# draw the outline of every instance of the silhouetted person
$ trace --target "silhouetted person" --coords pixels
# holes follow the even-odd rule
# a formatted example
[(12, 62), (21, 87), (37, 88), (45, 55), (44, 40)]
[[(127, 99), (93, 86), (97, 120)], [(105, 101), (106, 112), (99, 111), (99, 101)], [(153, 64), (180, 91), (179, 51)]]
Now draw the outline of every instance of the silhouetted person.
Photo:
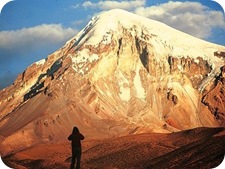
[(76, 127), (74, 127), (72, 133), (67, 139), (71, 141), (72, 151), (72, 156), (70, 169), (74, 169), (75, 162), (76, 160), (76, 169), (80, 169), (81, 153), (81, 141), (79, 141), (84, 139), (84, 136), (80, 133), (78, 128)]

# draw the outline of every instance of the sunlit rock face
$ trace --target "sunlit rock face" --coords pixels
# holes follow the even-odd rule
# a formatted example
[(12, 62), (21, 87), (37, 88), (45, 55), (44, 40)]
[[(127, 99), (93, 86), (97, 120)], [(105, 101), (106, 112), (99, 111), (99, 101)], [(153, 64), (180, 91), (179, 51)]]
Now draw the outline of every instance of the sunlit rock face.
[(169, 27), (165, 24), (120, 10), (112, 10), (92, 18), (85, 28), (58, 50), (50, 55), (45, 59), (33, 64), (17, 77), (13, 85), (0, 91), (0, 126), (1, 154), (5, 155), (39, 143), (65, 140), (74, 125), (78, 126), (87, 139), (114, 137), (131, 134), (147, 132), (157, 132), (166, 133), (204, 126), (211, 127), (224, 126), (225, 97), (224, 72), (224, 57), (225, 47), (203, 41)]

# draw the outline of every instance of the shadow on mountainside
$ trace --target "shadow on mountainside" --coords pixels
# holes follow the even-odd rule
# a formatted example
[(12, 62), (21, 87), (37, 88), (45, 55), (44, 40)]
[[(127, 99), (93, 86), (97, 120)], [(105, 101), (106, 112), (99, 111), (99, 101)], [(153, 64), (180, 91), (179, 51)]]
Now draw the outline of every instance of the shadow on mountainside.
[[(166, 134), (147, 133), (145, 134), (132, 135), (116, 138), (101, 140), (87, 140), (83, 142), (83, 153), (81, 161), (81, 168), (86, 169), (135, 169), (139, 168), (144, 169), (154, 169), (169, 168), (173, 169), (180, 168), (198, 168), (209, 169), (218, 166), (223, 160), (225, 153), (225, 128), (197, 128), (195, 129), (189, 130), (176, 133)], [(17, 169), (26, 169), (25, 168), (29, 169), (37, 167), (41, 169), (56, 168), (54, 169), (69, 168), (71, 155), (70, 152), (70, 145), (67, 141), (66, 143), (61, 143), (49, 145), (40, 145), (3, 158), (3, 159), (8, 165)]]

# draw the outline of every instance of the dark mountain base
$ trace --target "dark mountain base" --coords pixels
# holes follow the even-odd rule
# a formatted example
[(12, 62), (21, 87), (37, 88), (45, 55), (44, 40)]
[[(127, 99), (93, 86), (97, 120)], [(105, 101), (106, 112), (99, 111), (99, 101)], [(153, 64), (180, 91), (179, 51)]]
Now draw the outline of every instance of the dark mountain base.
[[(194, 168), (209, 169), (218, 166), (223, 160), (225, 153), (225, 128), (195, 128), (197, 129), (188, 130), (176, 133), (168, 134), (159, 134), (151, 133), (136, 135), (131, 135), (123, 137), (104, 140), (87, 140), (83, 142), (82, 167), (84, 169), (142, 169), (183, 168)], [(51, 145), (39, 145), (35, 147), (27, 149), (12, 155), (3, 158), (3, 161), (9, 166), (16, 169), (48, 169), (52, 168), (56, 169), (69, 168), (71, 155), (70, 150), (70, 142)]]

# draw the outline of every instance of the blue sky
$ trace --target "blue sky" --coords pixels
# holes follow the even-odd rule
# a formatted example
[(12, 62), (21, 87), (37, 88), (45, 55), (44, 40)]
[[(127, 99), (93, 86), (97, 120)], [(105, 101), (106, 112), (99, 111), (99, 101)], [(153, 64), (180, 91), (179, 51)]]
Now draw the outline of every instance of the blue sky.
[(92, 16), (104, 11), (105, 11), (115, 8), (121, 8), (143, 16), (163, 22), (175, 28), (199, 38), (225, 46), (225, 19), (222, 7), (218, 4), (209, 0), (170, 1), (162, 0), (105, 0), (99, 1), (95, 0), (91, 1), (79, 0), (14, 0), (14, 1), (7, 3), (1, 11), (0, 20), (0, 89), (1, 89), (13, 83), (14, 79), (30, 65), (34, 62), (47, 57), (50, 54), (62, 46), (80, 30), (84, 27)]

